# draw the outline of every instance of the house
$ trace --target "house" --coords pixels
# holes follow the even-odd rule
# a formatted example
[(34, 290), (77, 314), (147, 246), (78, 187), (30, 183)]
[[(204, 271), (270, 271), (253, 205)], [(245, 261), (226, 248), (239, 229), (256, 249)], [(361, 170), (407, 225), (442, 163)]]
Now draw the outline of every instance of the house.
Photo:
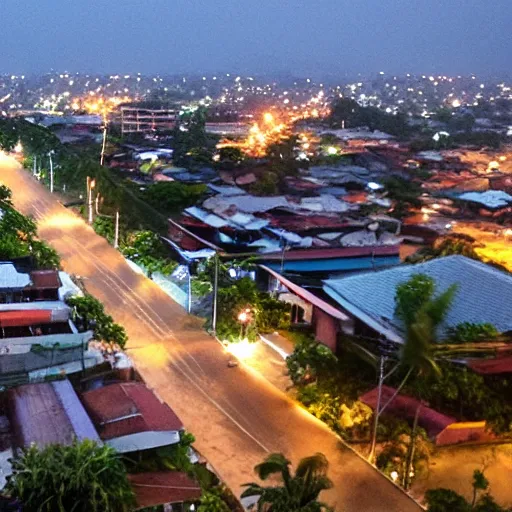
[(340, 309), (354, 319), (354, 334), (372, 337), (383, 337), (393, 342), (402, 343), (404, 334), (402, 322), (395, 315), (395, 292), (398, 285), (407, 281), (415, 274), (426, 274), (435, 280), (437, 292), (441, 293), (454, 284), (457, 288), (453, 303), (439, 332), (441, 338), (447, 334), (447, 329), (463, 322), (484, 323), (491, 323), (502, 333), (512, 331), (512, 315), (510, 306), (512, 302), (512, 276), (483, 263), (463, 256), (456, 255), (436, 259), (414, 265), (404, 265), (376, 272), (366, 273), (324, 281), (323, 291), (333, 299)]
[[(42, 300), (31, 302), (0, 303), (0, 385), (10, 385), (29, 382), (50, 375), (58, 375), (62, 373), (74, 373), (101, 363), (103, 358), (100, 352), (87, 346), (92, 338), (92, 331), (79, 332), (71, 319), (71, 310), (65, 303), (58, 300), (48, 301)], [(55, 292), (53, 287), (45, 288), (47, 284), (53, 286), (53, 282), (45, 283), (43, 278), (42, 289), (31, 288), (30, 293), (47, 293), (49, 289)], [(25, 286), (22, 292), (27, 292)]]
[(75, 439), (82, 440), (89, 439), (100, 444), (102, 443), (92, 423), (69, 380), (60, 380), (51, 382), (23, 385), (9, 390), (7, 396), (9, 416), (14, 438), (15, 449), (27, 448), (35, 443), (40, 449), (54, 443), (71, 445)]
[(340, 310), (305, 288), (298, 285), (267, 266), (260, 265), (259, 268), (266, 273), (268, 280), (267, 289), (276, 294), (278, 299), (292, 305), (292, 312), (291, 319), (293, 324), (309, 325), (313, 327), (316, 340), (330, 348), (333, 352), (337, 351), (338, 336), (342, 332), (349, 332), (352, 328), (352, 319)]
[(125, 382), (110, 385), (83, 393), (82, 400), (99, 433), (101, 440), (121, 453), (127, 453), (166, 446), (178, 443), (184, 427), (181, 421), (168, 405), (162, 402), (143, 382)]

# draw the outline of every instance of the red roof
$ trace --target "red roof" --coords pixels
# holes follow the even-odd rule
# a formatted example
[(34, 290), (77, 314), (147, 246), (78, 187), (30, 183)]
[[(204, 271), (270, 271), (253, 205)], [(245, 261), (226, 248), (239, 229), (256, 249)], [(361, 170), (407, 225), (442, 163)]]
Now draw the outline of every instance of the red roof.
[(97, 427), (103, 440), (107, 440), (141, 432), (156, 431), (178, 431), (183, 429), (182, 422), (174, 412), (170, 409), (168, 405), (160, 401), (155, 394), (142, 383), (136, 382), (114, 384), (84, 393), (82, 397), (85, 406)]
[(30, 275), (33, 284), (33, 288), (40, 289), (58, 289), (61, 285), (60, 279), (57, 271), (53, 270), (41, 270), (39, 271), (32, 271)]
[(0, 327), (15, 327), (28, 326), (40, 324), (50, 323), (52, 318), (52, 310), (14, 310), (12, 311), (0, 311)]
[(508, 373), (512, 373), (512, 356), (507, 357), (503, 357), (491, 359), (483, 360), (474, 360), (469, 363), (470, 368), (477, 373), (486, 375), (490, 375)]
[(161, 505), (168, 503), (179, 503), (189, 501), (197, 501), (201, 496), (201, 489), (199, 485), (182, 472), (152, 472), (148, 473), (129, 474), (128, 478), (135, 494), (138, 507), (143, 508)]
[[(434, 410), (423, 405), (420, 410), (418, 421), (419, 425), (423, 427), (431, 437), (435, 436), (445, 429), (449, 425), (457, 421), (453, 418), (442, 414)], [(409, 420), (413, 420), (418, 406), (420, 403), (416, 398), (398, 394), (386, 408), (383, 413), (389, 413)], [(361, 401), (373, 409), (377, 407), (378, 393), (378, 388), (375, 388), (360, 397)], [(382, 386), (381, 406), (387, 403), (397, 389), (387, 386)]]
[(307, 290), (299, 286), (287, 279), (282, 275), (263, 265), (259, 266), (269, 273), (284, 285), (289, 291), (302, 298), (306, 301), (322, 310), (327, 314), (335, 318), (342, 320), (347, 320), (348, 318), (344, 313), (329, 304)]

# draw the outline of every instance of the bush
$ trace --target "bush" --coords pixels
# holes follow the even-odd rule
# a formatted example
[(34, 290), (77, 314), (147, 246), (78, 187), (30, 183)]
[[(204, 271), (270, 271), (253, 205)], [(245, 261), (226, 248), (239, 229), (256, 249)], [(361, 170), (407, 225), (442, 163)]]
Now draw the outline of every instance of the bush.
[(448, 329), (448, 341), (454, 343), (467, 343), (483, 341), (490, 341), (498, 337), (500, 333), (495, 326), (489, 323), (480, 323), (464, 322)]
[(426, 492), (425, 497), (427, 504), (427, 508), (428, 512), (470, 512), (471, 508), (464, 498), (454, 491), (449, 489), (439, 488), (441, 489), (431, 489)]
[(13, 474), (7, 479), (6, 492), (23, 503), (23, 510), (27, 512), (62, 512), (66, 511), (87, 512), (127, 512), (134, 509), (135, 499), (123, 464), (114, 450), (106, 445), (100, 446), (89, 440), (81, 442), (76, 441), (70, 446), (50, 445), (40, 451), (34, 445), (22, 451), (20, 456), (15, 458), (12, 463)]
[(203, 197), (207, 189), (206, 185), (202, 184), (197, 184), (189, 185), (179, 182), (159, 182), (149, 186), (143, 194), (143, 198), (152, 206), (156, 209), (166, 214), (170, 214), (174, 212), (179, 212), (186, 208), (195, 204)]
[(286, 360), (289, 376), (294, 384), (298, 385), (313, 381), (321, 374), (325, 375), (333, 372), (336, 367), (337, 359), (330, 349), (324, 345), (311, 339), (308, 339), (296, 345), (293, 352)]

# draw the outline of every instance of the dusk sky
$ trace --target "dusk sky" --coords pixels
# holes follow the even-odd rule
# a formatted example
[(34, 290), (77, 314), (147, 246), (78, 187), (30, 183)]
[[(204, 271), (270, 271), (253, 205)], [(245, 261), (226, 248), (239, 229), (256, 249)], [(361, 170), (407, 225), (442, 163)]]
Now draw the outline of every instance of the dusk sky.
[(512, 0), (506, 0), (214, 0), (0, 0), (0, 73), (18, 73), (43, 72), (51, 69), (72, 71), (161, 73), (238, 71), (255, 73), (274, 72), (289, 72), (299, 75), (310, 74), (374, 73), (382, 70), (395, 73), (415, 72), (452, 74), (467, 73), (509, 75), (512, 70)]

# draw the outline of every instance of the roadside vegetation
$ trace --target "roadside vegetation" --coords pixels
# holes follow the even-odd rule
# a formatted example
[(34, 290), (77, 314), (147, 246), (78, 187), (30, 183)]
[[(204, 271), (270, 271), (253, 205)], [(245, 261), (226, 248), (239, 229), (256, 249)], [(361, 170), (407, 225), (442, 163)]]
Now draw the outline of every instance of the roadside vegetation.
[(501, 339), (494, 325), (463, 323), (449, 330), (446, 339), (439, 339), (438, 328), (451, 306), (452, 299), (457, 292), (455, 287), (439, 294), (433, 280), (425, 275), (418, 274), (398, 287), (396, 293), (396, 310), (404, 325), (405, 344), (399, 349), (383, 346), (380, 353), (378, 340), (345, 336), (338, 357), (311, 336), (303, 337), (296, 345), (293, 353), (287, 360), (288, 371), (295, 388), (296, 397), (308, 411), (326, 423), (331, 429), (350, 442), (362, 447), (372, 439), (372, 432), (376, 433), (378, 449), (375, 459), (379, 468), (407, 488), (411, 485), (408, 468), (413, 468), (414, 478), (427, 468), (433, 448), (424, 430), (394, 416), (382, 407), (378, 413), (377, 431), (374, 431), (376, 413), (357, 399), (377, 385), (380, 355), (386, 356), (387, 379), (384, 383), (434, 409), (463, 421), (486, 421), (489, 428), (497, 435), (510, 435), (512, 428), (512, 403), (509, 380), (504, 376), (483, 376), (475, 373), (459, 361), (465, 354), (486, 356), (493, 348), (480, 349), (482, 342), (490, 342)]

